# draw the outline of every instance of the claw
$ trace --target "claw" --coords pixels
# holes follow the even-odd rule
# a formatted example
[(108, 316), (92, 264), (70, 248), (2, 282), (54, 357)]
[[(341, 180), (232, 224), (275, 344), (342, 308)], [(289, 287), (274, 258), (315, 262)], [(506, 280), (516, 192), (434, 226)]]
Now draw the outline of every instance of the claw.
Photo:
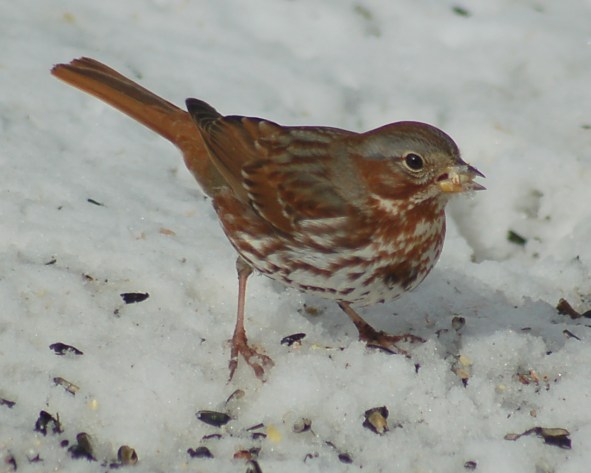
[(256, 377), (261, 380), (264, 380), (265, 374), (265, 370), (275, 365), (270, 357), (257, 351), (257, 350), (248, 345), (246, 337), (239, 336), (233, 338), (232, 343), (231, 355), (229, 365), (229, 370), (230, 372), (228, 382), (232, 380), (238, 364), (238, 356), (241, 355), (249, 366), (253, 369)]
[(409, 333), (400, 335), (391, 335), (381, 331), (375, 331), (372, 327), (368, 326), (371, 330), (364, 328), (363, 332), (360, 331), (359, 336), (360, 340), (365, 342), (368, 347), (378, 349), (390, 354), (400, 354), (410, 358), (408, 351), (401, 348), (398, 345), (401, 341), (411, 343), (423, 343), (426, 341), (420, 337), (413, 335)]
[(407, 351), (396, 345), (402, 341), (412, 343), (423, 343), (426, 341), (420, 337), (413, 335), (409, 333), (400, 335), (393, 335), (380, 331), (376, 330), (370, 325), (346, 302), (339, 302), (339, 306), (349, 317), (355, 325), (359, 333), (359, 339), (364, 342), (371, 348), (376, 348), (391, 354), (401, 354), (409, 358), (410, 356)]

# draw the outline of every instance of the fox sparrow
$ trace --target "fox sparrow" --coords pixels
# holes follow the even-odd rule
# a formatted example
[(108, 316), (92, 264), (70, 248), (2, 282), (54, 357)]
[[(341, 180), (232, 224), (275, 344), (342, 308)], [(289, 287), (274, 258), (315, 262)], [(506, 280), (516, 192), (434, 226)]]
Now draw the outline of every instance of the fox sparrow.
[(374, 329), (360, 317), (350, 304), (363, 306), (394, 299), (417, 286), (434, 266), (442, 250), (445, 231), (445, 206), (451, 194), (484, 189), (472, 179), (483, 174), (462, 160), (457, 146), (447, 134), (428, 124), (408, 121), (393, 123), (361, 134), (330, 127), (285, 127), (264, 119), (238, 116), (223, 116), (203, 101), (191, 98), (186, 101), (188, 113), (150, 92), (112, 69), (93, 59), (81, 58), (54, 67), (51, 72), (62, 80), (105, 101), (161, 135), (181, 149), (186, 164), (205, 192), (211, 197), (226, 236), (239, 254), (237, 265), (239, 285), (237, 322), (232, 340), (230, 378), (236, 368), (239, 354), (252, 367), (258, 377), (263, 377), (265, 367), (272, 364), (271, 359), (248, 345), (244, 325), (246, 282), (253, 269), (289, 286), (336, 301), (357, 327), (361, 339), (369, 344), (395, 350), (397, 342), (409, 335), (389, 335)]

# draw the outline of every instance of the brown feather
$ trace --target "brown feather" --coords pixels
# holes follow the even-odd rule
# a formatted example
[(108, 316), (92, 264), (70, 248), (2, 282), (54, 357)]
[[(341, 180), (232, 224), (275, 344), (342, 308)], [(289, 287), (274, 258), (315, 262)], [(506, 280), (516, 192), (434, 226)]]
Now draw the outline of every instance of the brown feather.
[(111, 68), (93, 59), (84, 57), (74, 60), (68, 64), (58, 64), (51, 69), (52, 74), (67, 83), (100, 99), (146, 126), (171, 142), (181, 150), (187, 167), (198, 181), (204, 192), (211, 196), (215, 188), (225, 185), (223, 180), (208, 158), (204, 143), (188, 113), (149, 91)]

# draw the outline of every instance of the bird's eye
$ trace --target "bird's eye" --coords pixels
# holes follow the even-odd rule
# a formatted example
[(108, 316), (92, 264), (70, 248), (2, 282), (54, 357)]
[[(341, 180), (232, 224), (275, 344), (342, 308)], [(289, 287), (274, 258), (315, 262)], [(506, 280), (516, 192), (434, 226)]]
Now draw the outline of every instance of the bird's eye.
[(409, 170), (413, 171), (417, 171), (421, 170), (424, 166), (424, 162), (423, 158), (419, 155), (414, 153), (409, 153), (404, 156), (404, 163)]

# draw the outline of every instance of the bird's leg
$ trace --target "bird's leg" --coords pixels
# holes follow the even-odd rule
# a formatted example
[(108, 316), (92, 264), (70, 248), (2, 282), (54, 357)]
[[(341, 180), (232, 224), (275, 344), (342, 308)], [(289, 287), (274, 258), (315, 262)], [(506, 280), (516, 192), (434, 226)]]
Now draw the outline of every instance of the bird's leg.
[(390, 353), (398, 353), (408, 355), (406, 351), (398, 347), (397, 343), (404, 341), (414, 343), (422, 343), (426, 340), (412, 334), (392, 335), (375, 329), (370, 325), (351, 307), (348, 302), (338, 302), (341, 309), (345, 312), (355, 325), (358, 331), (360, 340), (366, 343), (368, 347), (374, 348), (378, 348)]
[(252, 267), (241, 258), (239, 257), (236, 263), (239, 284), (238, 299), (237, 318), (234, 333), (231, 342), (231, 355), (229, 365), (230, 373), (229, 380), (231, 380), (237, 367), (239, 353), (244, 358), (248, 365), (252, 367), (258, 379), (262, 379), (264, 375), (264, 367), (274, 366), (270, 357), (260, 353), (255, 349), (249, 346), (244, 326), (244, 316), (246, 287), (248, 278), (252, 273)]

